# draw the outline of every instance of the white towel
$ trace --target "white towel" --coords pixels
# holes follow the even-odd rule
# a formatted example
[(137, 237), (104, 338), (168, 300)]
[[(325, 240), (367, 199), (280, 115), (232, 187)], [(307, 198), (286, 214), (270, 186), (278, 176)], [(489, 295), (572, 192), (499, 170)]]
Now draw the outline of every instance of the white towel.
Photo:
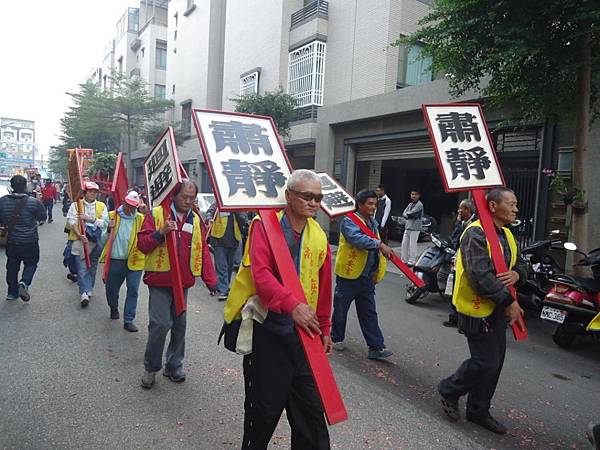
[(256, 295), (250, 297), (243, 308), (241, 313), (242, 319), (236, 343), (236, 354), (245, 355), (252, 353), (253, 321), (263, 323), (267, 316), (268, 310), (260, 301), (258, 296)]

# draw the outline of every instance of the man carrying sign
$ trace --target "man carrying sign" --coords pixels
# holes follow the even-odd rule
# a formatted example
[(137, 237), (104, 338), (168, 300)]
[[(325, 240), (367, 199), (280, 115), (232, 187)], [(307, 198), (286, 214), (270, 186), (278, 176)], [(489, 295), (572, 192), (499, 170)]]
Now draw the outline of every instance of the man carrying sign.
[(451, 420), (459, 419), (458, 401), (461, 396), (468, 394), (466, 419), (498, 434), (505, 434), (507, 429), (490, 415), (489, 409), (503, 365), (506, 348), (506, 322), (513, 324), (521, 318), (523, 311), (512, 296), (509, 288), (526, 279), (526, 267), (521, 257), (515, 238), (506, 226), (516, 220), (517, 199), (512, 190), (504, 187), (493, 188), (487, 195), (486, 199), (509, 271), (497, 274), (492, 263), (488, 244), (479, 219), (468, 225), (461, 238), (456, 260), (456, 270), (453, 301), (458, 313), (458, 328), (467, 337), (471, 358), (465, 361), (453, 375), (441, 381), (438, 388), (443, 409)]
[(337, 277), (334, 301), (334, 306), (332, 334), (335, 349), (340, 351), (344, 349), (344, 339), (348, 309), (355, 300), (358, 319), (363, 335), (368, 346), (368, 358), (382, 360), (392, 356), (392, 352), (385, 348), (383, 335), (379, 326), (375, 301), (375, 284), (383, 279), (386, 269), (386, 259), (392, 255), (394, 251), (381, 240), (378, 230), (379, 225), (373, 217), (377, 208), (377, 195), (375, 191), (369, 190), (362, 190), (356, 195), (357, 213), (358, 218), (370, 228), (377, 237), (377, 240), (368, 236), (348, 217), (343, 218), (340, 229), (340, 239), (338, 253), (336, 258), (335, 271)]
[(224, 311), (225, 321), (230, 324), (241, 316), (241, 311), (247, 301), (254, 302), (257, 310), (264, 310), (264, 321), (252, 320), (252, 353), (244, 355), (245, 409), (243, 449), (266, 449), (284, 408), (292, 430), (292, 449), (329, 449), (329, 437), (322, 406), (295, 324), (315, 339), (321, 339), (326, 353), (330, 353), (332, 346), (330, 335), (331, 291), (331, 254), (325, 233), (314, 219), (322, 199), (320, 176), (309, 170), (297, 170), (289, 177), (285, 194), (287, 205), (278, 216), (308, 304), (295, 297), (287, 286), (282, 283), (263, 223), (257, 219), (252, 222), (242, 264), (230, 291)]
[[(110, 265), (106, 282), (106, 296), (110, 311), (110, 318), (115, 320), (119, 319), (118, 303), (120, 287), (126, 280), (127, 290), (124, 311), (124, 329), (130, 332), (137, 332), (138, 328), (133, 323), (135, 318), (138, 298), (138, 291), (144, 266), (145, 256), (137, 247), (138, 233), (141, 229), (145, 217), (136, 210), (140, 203), (140, 198), (137, 192), (131, 191), (126, 196), (122, 203), (116, 210), (109, 213), (109, 221), (108, 230), (103, 235), (104, 247), (99, 261), (105, 264), (105, 259), (110, 247)], [(108, 242), (110, 231), (113, 227), (115, 229), (113, 242)]]
[(146, 255), (144, 281), (149, 286), (149, 316), (148, 337), (144, 361), (145, 371), (141, 383), (142, 387), (149, 389), (154, 385), (156, 373), (162, 368), (162, 357), (167, 333), (171, 333), (163, 375), (175, 382), (183, 382), (186, 378), (183, 365), (186, 325), (186, 311), (176, 316), (173, 289), (173, 275), (167, 250), (166, 237), (169, 233), (177, 233), (177, 252), (185, 298), (189, 288), (195, 284), (195, 277), (201, 277), (210, 290), (214, 290), (217, 283), (214, 267), (211, 260), (200, 218), (192, 209), (197, 192), (197, 187), (191, 180), (182, 180), (173, 191), (171, 198), (171, 212), (169, 220), (164, 221), (163, 206), (156, 206), (145, 218), (138, 239), (137, 248)]

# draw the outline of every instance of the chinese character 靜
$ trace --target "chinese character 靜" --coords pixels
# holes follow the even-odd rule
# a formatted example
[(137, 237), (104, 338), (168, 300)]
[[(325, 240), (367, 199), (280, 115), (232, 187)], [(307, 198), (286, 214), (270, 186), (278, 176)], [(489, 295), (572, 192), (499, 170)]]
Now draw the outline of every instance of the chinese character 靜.
[(446, 159), (450, 166), (452, 171), (452, 180), (456, 179), (460, 175), (464, 180), (469, 180), (472, 174), (477, 180), (485, 179), (485, 170), (491, 166), (491, 162), (485, 151), (482, 147), (477, 146), (469, 149), (452, 148), (446, 152), (447, 157)]
[(160, 146), (156, 153), (151, 157), (147, 164), (147, 170), (148, 180), (150, 181), (154, 173), (162, 164), (168, 157), (169, 153), (166, 139)]
[(251, 153), (258, 155), (261, 149), (263, 150), (266, 155), (272, 155), (273, 151), (267, 135), (261, 133), (267, 130), (256, 124), (245, 124), (239, 121), (232, 120), (228, 122), (218, 121), (211, 122), (210, 126), (216, 145), (216, 152), (224, 150), (228, 146), (234, 154), (247, 154)]
[(172, 181), (171, 165), (167, 164), (160, 172), (150, 187), (151, 200), (153, 200), (161, 196), (164, 191), (171, 185)]
[(322, 190), (326, 191), (327, 190), (332, 190), (337, 188), (336, 184), (330, 180), (330, 178), (326, 175), (320, 175), (321, 186)]
[(438, 123), (442, 138), (442, 142), (445, 142), (449, 136), (453, 142), (464, 142), (465, 140), (470, 142), (472, 138), (477, 141), (481, 141), (480, 134), (477, 123), (473, 123), (473, 119), (477, 117), (469, 113), (463, 113), (452, 112), (445, 114), (438, 114), (436, 120)]
[(328, 209), (339, 208), (347, 206), (353, 206), (353, 200), (343, 191), (339, 190), (334, 192), (329, 193), (325, 193), (322, 201)]
[(250, 197), (256, 196), (256, 186), (261, 185), (266, 188), (261, 191), (267, 197), (277, 197), (277, 187), (283, 187), (287, 181), (279, 166), (275, 162), (268, 160), (253, 163), (232, 159), (221, 163), (223, 168), (222, 172), (227, 179), (229, 188), (229, 196), (234, 195), (240, 188)]

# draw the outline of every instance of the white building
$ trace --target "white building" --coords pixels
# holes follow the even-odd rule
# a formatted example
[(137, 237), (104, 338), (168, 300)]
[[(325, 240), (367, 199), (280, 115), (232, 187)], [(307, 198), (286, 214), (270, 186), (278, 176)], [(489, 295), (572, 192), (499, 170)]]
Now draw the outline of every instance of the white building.
[(21, 173), (26, 169), (35, 167), (36, 154), (37, 150), (35, 127), (35, 122), (31, 120), (27, 120), (4, 117), (0, 117), (0, 176), (11, 176), (18, 172)]

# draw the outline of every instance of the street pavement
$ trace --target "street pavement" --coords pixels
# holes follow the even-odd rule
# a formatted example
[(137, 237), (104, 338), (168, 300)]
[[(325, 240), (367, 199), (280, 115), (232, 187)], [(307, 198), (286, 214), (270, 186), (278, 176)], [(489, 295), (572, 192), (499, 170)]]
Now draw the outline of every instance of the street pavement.
[[(99, 270), (95, 293), (88, 309), (80, 309), (76, 286), (66, 279), (61, 256), (66, 237), (62, 231), (63, 220), (56, 206), (57, 220), (40, 228), (41, 260), (31, 291), (31, 303), (0, 301), (0, 448), (21, 449), (221, 449), (240, 448), (243, 423), (243, 394), (242, 359), (215, 344), (222, 321), (222, 304), (210, 296), (201, 282), (190, 291), (185, 368), (189, 378), (178, 385), (159, 375), (155, 387), (147, 391), (139, 387), (147, 331), (147, 288), (142, 285), (136, 322), (141, 332), (131, 334), (122, 329), (123, 321), (110, 321)], [(390, 362), (369, 362), (353, 308), (350, 312), (346, 351), (334, 354), (330, 359), (350, 417), (346, 422), (330, 427), (332, 447), (338, 449), (431, 449), (590, 448), (584, 434), (587, 422), (600, 419), (600, 350), (585, 340), (572, 351), (561, 350), (551, 341), (551, 326), (529, 318), (530, 340), (520, 344), (509, 338), (506, 364), (493, 403), (492, 414), (509, 427), (509, 435), (497, 436), (464, 420), (451, 424), (441, 412), (436, 392), (437, 381), (455, 370), (468, 353), (465, 337), (441, 325), (447, 314), (447, 305), (433, 294), (412, 306), (404, 302), (405, 279), (390, 272), (377, 289), (378, 311), (387, 346), (395, 353)], [(290, 432), (284, 415), (269, 448), (290, 448)], [(0, 252), (0, 267), (5, 268), (5, 252)]]

